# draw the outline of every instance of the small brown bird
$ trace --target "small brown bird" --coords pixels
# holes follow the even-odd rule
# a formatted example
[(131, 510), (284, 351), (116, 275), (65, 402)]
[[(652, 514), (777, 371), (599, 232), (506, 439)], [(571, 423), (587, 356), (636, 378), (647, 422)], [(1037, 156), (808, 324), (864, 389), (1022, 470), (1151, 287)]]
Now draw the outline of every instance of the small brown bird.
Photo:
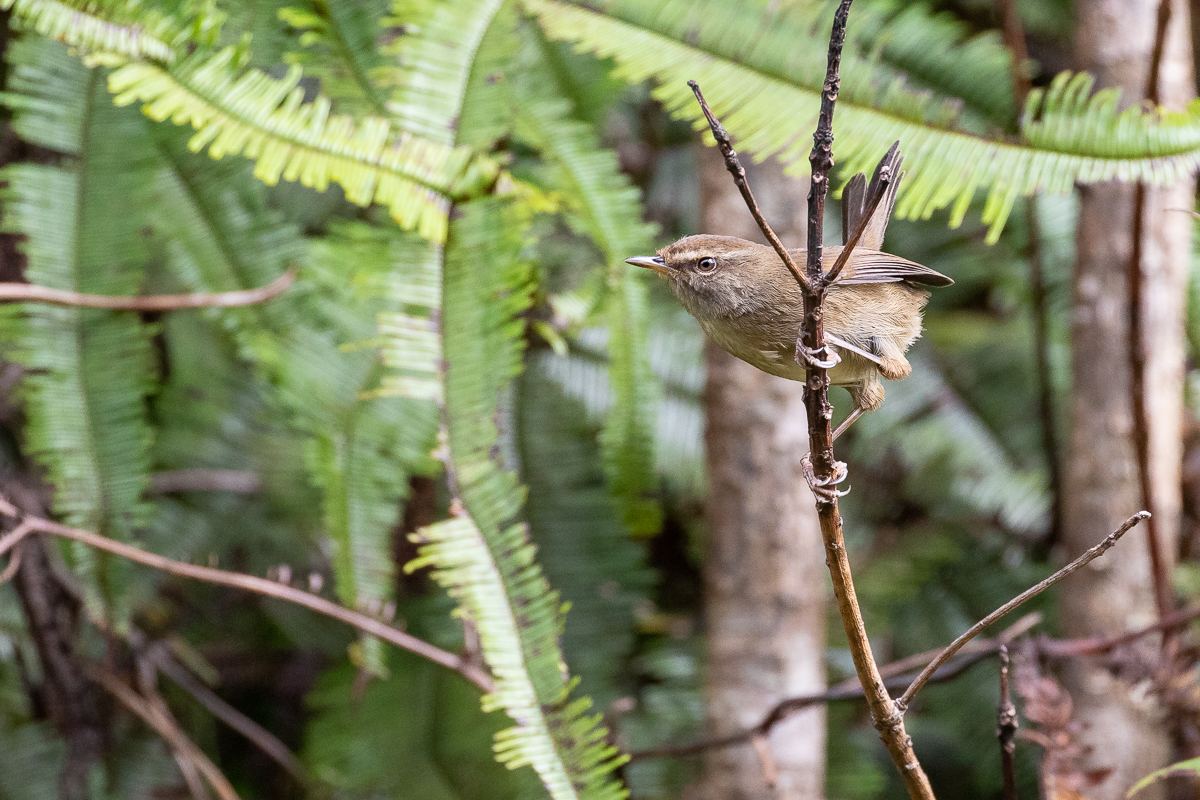
[[(651, 269), (666, 279), (683, 306), (696, 318), (707, 335), (728, 352), (767, 373), (792, 380), (805, 381), (806, 367), (796, 359), (796, 343), (803, 317), (803, 295), (794, 277), (771, 247), (730, 236), (694, 235), (678, 240), (651, 257), (629, 258), (626, 263)], [(909, 376), (912, 368), (904, 354), (921, 333), (923, 308), (930, 294), (917, 286), (948, 286), (952, 279), (920, 264), (880, 251), (902, 176), (899, 172), (901, 160), (895, 153), (892, 181), (838, 279), (829, 289), (824, 304), (824, 336), (837, 355), (829, 372), (831, 384), (847, 388), (856, 407), (834, 436), (865, 411), (877, 409), (885, 397), (881, 377), (895, 381)], [(878, 169), (870, 187), (861, 172), (849, 182), (843, 194), (843, 238), (856, 228), (878, 179)], [(843, 247), (823, 247), (822, 260), (828, 271)], [(789, 250), (797, 264), (805, 263), (805, 249)]]

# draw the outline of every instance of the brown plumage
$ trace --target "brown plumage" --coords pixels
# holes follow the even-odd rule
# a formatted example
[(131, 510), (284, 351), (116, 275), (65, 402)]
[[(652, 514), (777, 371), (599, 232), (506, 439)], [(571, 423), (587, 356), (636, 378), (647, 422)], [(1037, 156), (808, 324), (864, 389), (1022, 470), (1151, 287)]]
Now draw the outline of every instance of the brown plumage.
[[(773, 375), (803, 381), (806, 367), (795, 360), (796, 341), (803, 316), (803, 295), (793, 276), (771, 247), (730, 236), (696, 235), (680, 239), (652, 256), (629, 259), (629, 263), (652, 269), (665, 278), (681, 302), (712, 339), (731, 354)], [(895, 381), (908, 376), (912, 369), (904, 354), (921, 333), (921, 313), (929, 294), (918, 286), (947, 286), (953, 280), (927, 267), (880, 251), (900, 181), (898, 177), (889, 187), (838, 280), (829, 288), (824, 305), (824, 327), (828, 344), (836, 350), (841, 360), (829, 372), (832, 384), (847, 388), (857, 408), (869, 412), (883, 403), (884, 391), (880, 377)], [(843, 232), (852, 231), (861, 217), (868, 190), (865, 176), (859, 174), (849, 183), (843, 195)], [(824, 247), (822, 257), (828, 271), (843, 247)], [(790, 250), (796, 264), (805, 264), (805, 249)]]

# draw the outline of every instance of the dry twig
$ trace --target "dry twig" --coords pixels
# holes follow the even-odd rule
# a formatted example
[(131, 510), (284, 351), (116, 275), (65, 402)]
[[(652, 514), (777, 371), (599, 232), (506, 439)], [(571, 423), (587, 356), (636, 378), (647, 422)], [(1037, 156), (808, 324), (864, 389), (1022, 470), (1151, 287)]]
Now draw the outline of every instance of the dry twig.
[[(84, 530), (73, 528), (39, 517), (25, 516), (18, 528), (0, 539), (0, 556), (30, 533), (37, 532), (68, 538), (169, 573), (244, 590), (294, 603), (339, 620), (364, 632), (454, 670), (483, 691), (488, 693), (494, 689), (494, 680), (484, 669), (456, 655), (371, 617), (341, 606), (317, 595), (280, 583), (253, 576), (180, 562)], [(0, 497), (0, 514), (19, 517), (20, 512), (6, 500)]]
[(1000, 746), (1003, 783), (1003, 800), (1018, 800), (1015, 769), (1015, 738), (1019, 725), (1016, 709), (1012, 702), (1009, 687), (1009, 658), (1007, 646), (1001, 645), (999, 649), (1000, 667), (1000, 700), (997, 712), (998, 719), (997, 734)]
[(1077, 571), (1110, 549), (1124, 534), (1151, 515), (1146, 511), (1140, 511), (1132, 516), (1116, 530), (1099, 543), (1049, 577), (1022, 593), (982, 619), (943, 650), (918, 676), (897, 702), (901, 709), (907, 709), (912, 699), (938, 668), (956, 653), (964, 645), (993, 623), (1071, 574)]
[[(695, 81), (689, 82), (700, 101), (727, 166), (762, 232), (795, 277), (804, 294), (804, 319), (801, 345), (811, 353), (820, 353), (825, 345), (823, 329), (823, 301), (827, 280), (822, 263), (823, 220), (829, 173), (832, 167), (832, 121), (840, 83), (839, 70), (851, 0), (841, 0), (834, 16), (828, 51), (828, 66), (822, 92), (821, 108), (810, 159), (812, 175), (808, 200), (808, 230), (806, 274), (800, 272), (756, 206), (727, 133), (704, 102)], [(907, 792), (915, 800), (933, 800), (932, 790), (905, 730), (902, 713), (890, 697), (870, 648), (849, 567), (835, 490), (818, 496), (817, 510), (835, 594), (857, 672), (876, 727), (906, 785)], [(845, 472), (833, 456), (831, 423), (833, 409), (828, 400), (829, 378), (826, 370), (809, 360), (805, 388), (813, 484), (834, 488)], [(853, 243), (849, 243), (843, 253), (848, 259)]]
[(123, 296), (95, 295), (22, 283), (0, 283), (0, 302), (34, 302), (59, 305), (119, 310), (150, 311), (163, 311), (207, 307), (234, 307), (258, 304), (283, 293), (293, 284), (296, 278), (296, 270), (290, 269), (269, 284), (254, 289), (212, 293), (198, 293), (171, 295)]

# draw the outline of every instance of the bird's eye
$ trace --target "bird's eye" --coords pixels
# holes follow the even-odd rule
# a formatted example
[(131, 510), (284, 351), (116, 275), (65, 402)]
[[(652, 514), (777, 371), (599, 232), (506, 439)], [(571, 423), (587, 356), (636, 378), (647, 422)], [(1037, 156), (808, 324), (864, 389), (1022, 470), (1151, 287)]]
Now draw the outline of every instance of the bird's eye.
[(716, 260), (711, 257), (706, 257), (698, 260), (698, 269), (702, 272), (711, 272), (715, 270), (717, 265)]

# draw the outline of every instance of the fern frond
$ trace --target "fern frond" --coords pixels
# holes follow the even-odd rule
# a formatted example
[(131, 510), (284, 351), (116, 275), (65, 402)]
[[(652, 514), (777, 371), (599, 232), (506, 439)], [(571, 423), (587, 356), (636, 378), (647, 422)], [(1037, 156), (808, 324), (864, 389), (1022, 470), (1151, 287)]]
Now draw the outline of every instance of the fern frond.
[(397, 223), (437, 242), (444, 238), (450, 199), (478, 190), (495, 176), (495, 164), (472, 156), (466, 148), (454, 148), (397, 131), (386, 119), (368, 118), (357, 125), (348, 117), (331, 116), (327, 97), (304, 103), (299, 68), (293, 67), (285, 78), (276, 80), (254, 69), (241, 74), (235, 64), (235, 49), (227, 48), (216, 54), (198, 53), (166, 69), (148, 62), (129, 62), (110, 75), (109, 86), (120, 105), (143, 101), (145, 113), (155, 120), (191, 125), (198, 130), (188, 145), (195, 151), (206, 147), (213, 158), (242, 154), (255, 161), (255, 177), (271, 186), (281, 178), (323, 191), (332, 182), (341, 184), (349, 200), (362, 206), (376, 201), (386, 206)]
[(569, 207), (571, 221), (598, 245), (605, 259), (599, 318), (609, 327), (609, 379), (614, 395), (614, 405), (607, 415), (600, 442), (611, 489), (622, 505), (624, 522), (637, 535), (654, 535), (661, 525), (661, 511), (649, 496), (655, 484), (652, 415), (655, 402), (655, 381), (646, 355), (647, 301), (643, 277), (628, 269), (623, 260), (632, 253), (653, 251), (654, 226), (642, 223), (639, 191), (620, 173), (614, 153), (598, 148), (590, 127), (572, 118), (569, 101), (557, 90), (553, 74), (544, 60), (529, 63), (526, 76), (516, 82), (517, 134), (541, 152), (549, 167), (544, 176), (550, 188), (560, 193)]
[(210, 45), (219, 34), (225, 16), (208, 0), (171, 0), (147, 3), (140, 0), (0, 0), (0, 10), (11, 10), (16, 26), (75, 47), (86, 53), (117, 54), (132, 58), (145, 58), (167, 63), (175, 58), (175, 48), (186, 42)]
[(653, 582), (642, 545), (630, 539), (621, 519), (621, 511), (609, 492), (592, 425), (582, 402), (567, 397), (542, 367), (543, 358), (535, 360), (518, 380), (515, 428), (523, 477), (530, 489), (525, 511), (545, 574), (570, 605), (569, 623), (562, 632), (563, 648), (571, 673), (578, 676), (601, 708), (628, 691), (620, 675), (632, 643), (635, 628), (634, 605), (648, 594)]
[(393, 242), (391, 256), (396, 267), (387, 290), (390, 310), (382, 312), (377, 317), (378, 332), (382, 340), (381, 351), (384, 365), (390, 370), (382, 379), (379, 393), (387, 395), (435, 401), (440, 404), (444, 400), (441, 379), (442, 348), (436, 319), (442, 304), (442, 249), (431, 243), (398, 239)]
[(558, 640), (562, 619), (559, 596), (550, 589), (536, 560), (526, 525), (517, 521), (525, 493), (513, 474), (499, 465), (497, 415), (500, 395), (521, 368), (523, 322), (517, 316), (530, 305), (529, 270), (520, 257), (525, 225), (511, 203), (493, 197), (462, 206), (462, 215), (453, 221), (445, 255), (442, 322), (449, 475), (463, 508), (459, 517), (423, 530), (414, 538), (423, 544), (420, 557), (405, 570), (434, 565), (436, 578), (459, 601), (462, 613), (477, 623), (484, 656), (497, 681), (497, 690), (485, 699), (485, 708), (502, 708), (518, 724), (496, 736), (496, 758), (511, 767), (532, 765), (555, 800), (613, 800), (627, 796), (625, 790), (608, 775), (620, 762), (597, 715), (589, 715), (590, 699), (570, 697), (573, 682), (569, 679)]
[[(141, 208), (152, 177), (146, 166), (152, 150), (139, 115), (113, 107), (104, 90), (104, 76), (70, 57), (64, 45), (30, 37), (10, 42), (6, 55), (12, 70), (6, 100), (16, 108), (14, 127), (26, 141), (56, 150), (63, 156), (60, 167), (19, 162), (3, 169), (3, 231), (23, 235), (27, 279), (39, 285), (89, 293), (133, 295), (140, 292), (147, 255), (140, 231), (144, 221), (135, 213), (112, 213), (115, 208)], [(126, 540), (146, 517), (141, 495), (148, 481), (150, 433), (144, 399), (154, 386), (148, 331), (134, 313), (22, 303), (3, 307), (0, 337), (11, 358), (27, 368), (21, 391), (28, 419), (28, 451), (46, 470), (54, 489), (54, 510), (70, 524)], [(101, 601), (103, 581), (95, 554), (77, 550), (93, 611)]]
[(281, 9), (279, 15), (290, 27), (300, 32), (299, 43), (302, 49), (287, 54), (286, 62), (303, 66), (307, 75), (320, 79), (322, 91), (336, 101), (344, 110), (387, 118), (386, 91), (376, 81), (376, 75), (387, 70), (377, 39), (382, 31), (381, 22), (387, 7), (387, 0), (351, 4), (321, 0), (311, 0), (303, 6), (292, 6)]
[(464, 112), (464, 99), (476, 56), (484, 37), (505, 0), (463, 0), (454, 3), (436, 2), (406, 3), (394, 22), (411, 25), (411, 30), (398, 38), (385, 52), (400, 63), (389, 80), (396, 88), (387, 106), (399, 126), (429, 140), (448, 146), (463, 141), (457, 137), (459, 116)]
[[(882, 87), (872, 83), (873, 70), (852, 55), (843, 61), (843, 81), (835, 127), (838, 158), (845, 176), (869, 168), (894, 140), (903, 143), (908, 174), (896, 212), (904, 218), (927, 218), (939, 209), (951, 207), (950, 225), (959, 225), (978, 189), (987, 192), (982, 216), (994, 243), (1017, 197), (1041, 191), (1062, 192), (1078, 181), (1141, 180), (1155, 184), (1170, 183), (1200, 165), (1200, 104), (1194, 103), (1187, 112), (1145, 112), (1135, 107), (1117, 114), (1115, 94), (1102, 92), (1088, 98), (1084, 79), (1061, 76), (1047, 92), (1032, 94), (1026, 109), (1020, 142), (991, 141), (965, 132), (952, 124), (958, 109), (911, 90), (896, 79)], [(704, 124), (686, 81), (698, 80), (714, 110), (744, 149), (761, 158), (776, 155), (794, 175), (806, 170), (803, 159), (818, 110), (825, 44), (813, 48), (791, 41), (792, 63), (773, 50), (757, 59), (750, 25), (722, 0), (679, 5), (669, 0), (613, 0), (600, 12), (565, 0), (524, 0), (550, 36), (571, 41), (601, 57), (616, 59), (618, 76), (634, 83), (654, 78), (659, 84), (655, 94), (673, 114)]]

